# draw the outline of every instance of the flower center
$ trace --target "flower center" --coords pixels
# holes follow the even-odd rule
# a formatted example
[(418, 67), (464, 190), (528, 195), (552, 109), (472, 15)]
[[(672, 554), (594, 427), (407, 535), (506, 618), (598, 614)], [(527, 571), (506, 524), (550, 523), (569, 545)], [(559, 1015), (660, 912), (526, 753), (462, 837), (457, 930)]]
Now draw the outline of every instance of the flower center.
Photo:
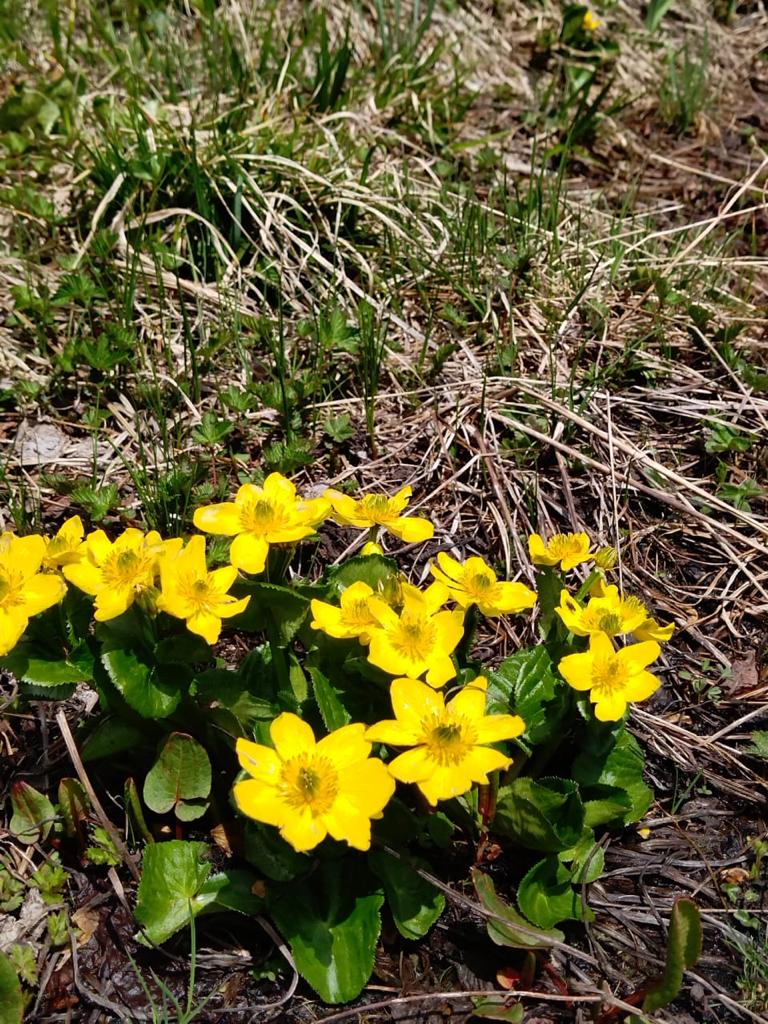
[(139, 588), (151, 584), (152, 567), (150, 558), (135, 551), (130, 550), (110, 553), (102, 568), (102, 576), (106, 586), (129, 587)]
[(178, 584), (179, 590), (198, 612), (205, 612), (210, 610), (213, 603), (211, 589), (208, 580), (204, 578), (188, 575), (179, 577)]
[(614, 636), (622, 631), (622, 619), (619, 613), (615, 612), (603, 612), (599, 617), (599, 627), (601, 631), (611, 636)]
[(496, 585), (496, 581), (490, 573), (478, 573), (466, 578), (465, 576), (464, 585), (465, 589), (469, 595), (481, 600), (486, 600), (490, 599), (494, 590)]
[(593, 689), (601, 690), (606, 694), (612, 694), (618, 691), (622, 691), (625, 687), (628, 676), (628, 672), (616, 655), (605, 658), (597, 658), (594, 663), (593, 670)]
[(436, 636), (434, 625), (425, 617), (415, 617), (408, 615), (404, 615), (395, 628), (391, 637), (391, 644), (400, 655), (413, 662), (422, 662), (426, 661), (434, 648)]
[(339, 786), (338, 773), (329, 759), (318, 755), (303, 753), (285, 761), (282, 772), (280, 790), (282, 798), (293, 808), (301, 810), (307, 807), (314, 815), (328, 813), (337, 795)]
[(264, 498), (247, 501), (240, 510), (241, 523), (245, 531), (260, 535), (283, 528), (289, 525), (289, 516), (285, 507)]
[(557, 534), (551, 538), (548, 545), (548, 549), (551, 556), (560, 559), (570, 555), (578, 554), (581, 550), (581, 546), (577, 538), (564, 534)]
[(476, 733), (464, 716), (444, 712), (431, 715), (421, 722), (429, 757), (442, 766), (458, 764), (466, 755), (475, 743)]
[(16, 574), (10, 574), (7, 576), (0, 576), (0, 607), (7, 609), (24, 603), (24, 599), (21, 592), (22, 588), (22, 582), (21, 577)]
[(369, 494), (357, 503), (356, 511), (361, 517), (369, 519), (372, 523), (381, 524), (389, 521), (395, 518), (391, 508), (391, 499), (385, 495), (377, 494)]
[(375, 624), (376, 620), (372, 616), (366, 599), (359, 599), (352, 602), (342, 609), (342, 621), (348, 625), (353, 626)]

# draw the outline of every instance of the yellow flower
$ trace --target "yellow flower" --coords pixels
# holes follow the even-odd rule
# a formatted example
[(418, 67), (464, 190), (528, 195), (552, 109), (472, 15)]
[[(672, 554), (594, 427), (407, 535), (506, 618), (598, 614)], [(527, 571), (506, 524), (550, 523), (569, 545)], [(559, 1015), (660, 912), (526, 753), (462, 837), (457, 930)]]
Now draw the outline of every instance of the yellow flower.
[(603, 23), (601, 19), (591, 10), (587, 10), (583, 16), (582, 25), (583, 30), (587, 32), (593, 32), (602, 27)]
[(616, 651), (606, 633), (595, 633), (590, 638), (588, 651), (567, 656), (560, 661), (558, 667), (562, 676), (575, 690), (590, 691), (590, 700), (595, 706), (595, 715), (599, 721), (617, 721), (623, 716), (629, 702), (643, 701), (654, 693), (660, 684), (658, 678), (645, 669), (660, 656), (660, 645), (653, 640), (627, 646)]
[(66, 520), (54, 537), (45, 539), (46, 547), (43, 564), (47, 569), (56, 569), (66, 564), (79, 561), (82, 554), (80, 547), (83, 541), (84, 531), (83, 523), (79, 516), (75, 515)]
[(206, 563), (205, 540), (202, 536), (194, 536), (185, 548), (163, 558), (160, 564), (161, 592), (157, 603), (159, 609), (177, 618), (185, 619), (187, 627), (190, 631), (202, 637), (212, 646), (219, 638), (223, 618), (229, 618), (242, 612), (250, 601), (249, 597), (237, 599), (227, 593), (237, 578), (237, 569), (229, 566), (209, 572)]
[(395, 676), (407, 675), (416, 678), (426, 672), (426, 682), (437, 689), (457, 674), (450, 656), (463, 636), (464, 610), (439, 610), (448, 598), (447, 587), (435, 581), (424, 593), (406, 582), (401, 585), (402, 608), (399, 614), (383, 600), (377, 597), (370, 598), (369, 607), (378, 625), (369, 630), (370, 644), (368, 659), (374, 665)]
[(366, 731), (366, 738), (375, 742), (413, 748), (396, 757), (387, 767), (393, 776), (404, 783), (416, 783), (431, 804), (460, 795), (469, 790), (474, 782), (486, 784), (488, 772), (508, 767), (510, 758), (486, 745), (520, 736), (526, 729), (521, 717), (505, 714), (485, 715), (487, 683), (485, 678), (477, 677), (446, 704), (442, 695), (420, 681), (408, 678), (395, 679), (391, 686), (391, 697), (396, 719), (376, 723)]
[(369, 607), (369, 600), (374, 594), (373, 588), (361, 581), (357, 581), (342, 592), (340, 599), (340, 607), (315, 599), (310, 602), (313, 616), (311, 627), (322, 631), (335, 638), (342, 639), (356, 637), (365, 645), (368, 641), (367, 632), (369, 628), (378, 624)]
[(585, 636), (603, 633), (611, 637), (634, 632), (648, 619), (647, 610), (640, 600), (633, 596), (621, 597), (616, 586), (610, 585), (602, 588), (600, 597), (591, 597), (586, 606), (582, 607), (566, 590), (562, 590), (560, 605), (556, 610), (561, 619), (569, 630), (577, 636)]
[[(616, 631), (620, 633), (632, 632), (638, 641), (654, 640), (662, 643), (670, 640), (675, 628), (675, 623), (660, 624), (656, 619), (649, 616), (646, 607), (636, 598), (632, 597), (621, 600), (618, 596), (618, 590), (615, 586), (607, 585), (603, 579), (595, 581), (590, 590), (590, 600), (587, 606), (587, 612), (593, 605), (593, 601), (606, 599), (617, 604), (622, 603), (627, 611), (629, 604), (642, 610), (643, 618), (638, 624)], [(573, 633), (577, 633), (560, 613), (563, 620)], [(609, 632), (606, 628), (602, 632)], [(584, 632), (577, 635), (586, 635)]]
[[(145, 536), (139, 529), (128, 528), (112, 543), (102, 530), (92, 531), (81, 546), (81, 558), (77, 561), (64, 564), (62, 570), (66, 579), (85, 592), (95, 597), (95, 619), (103, 622), (123, 614), (137, 597), (145, 595), (153, 590), (160, 558), (166, 548), (158, 532), (152, 531)], [(165, 545), (181, 544), (181, 541), (166, 541)]]
[(361, 556), (383, 555), (384, 551), (381, 545), (374, 541), (368, 541), (363, 547), (360, 552)]
[(279, 473), (272, 473), (265, 480), (262, 488), (248, 482), (240, 487), (233, 501), (201, 507), (195, 511), (193, 521), (196, 528), (207, 533), (234, 537), (230, 553), (232, 565), (243, 571), (256, 575), (264, 570), (270, 544), (293, 544), (313, 534), (316, 526), (328, 515), (329, 503), (324, 499), (305, 500), (297, 495), (295, 486)]
[(413, 490), (409, 485), (391, 497), (381, 493), (371, 493), (358, 500), (332, 489), (326, 491), (325, 496), (331, 503), (336, 521), (341, 524), (366, 529), (380, 527), (407, 543), (423, 542), (434, 536), (434, 526), (428, 520), (411, 516), (406, 518), (401, 514), (407, 506)]
[(537, 534), (530, 535), (528, 540), (529, 552), (532, 562), (538, 565), (553, 566), (560, 564), (563, 571), (567, 571), (579, 564), (594, 558), (593, 554), (589, 550), (590, 541), (586, 533), (555, 534), (545, 545), (542, 537)]
[(5, 531), (0, 537), (0, 656), (8, 654), (17, 643), (26, 629), (30, 618), (55, 604), (63, 598), (66, 592), (64, 581), (57, 575), (44, 574), (39, 571), (45, 555), (46, 543), (44, 538), (36, 535), (21, 538)]
[(443, 552), (439, 552), (437, 558), (440, 568), (430, 567), (433, 576), (448, 588), (451, 598), (464, 608), (475, 604), (485, 616), (496, 616), (519, 612), (533, 607), (537, 599), (536, 593), (522, 583), (516, 582), (498, 582), (494, 570), (479, 557), (471, 557), (463, 564)]
[(287, 712), (278, 716), (269, 727), (274, 748), (241, 739), (237, 741), (236, 748), (240, 765), (252, 777), (235, 784), (233, 792), (238, 809), (250, 818), (278, 827), (283, 838), (298, 851), (307, 851), (318, 845), (328, 834), (360, 850), (369, 850), (371, 839), (371, 818), (379, 818), (394, 791), (395, 785), (384, 764), (370, 755), (372, 744), (364, 738), (365, 726), (361, 724), (346, 725), (317, 742), (310, 726), (295, 715)]

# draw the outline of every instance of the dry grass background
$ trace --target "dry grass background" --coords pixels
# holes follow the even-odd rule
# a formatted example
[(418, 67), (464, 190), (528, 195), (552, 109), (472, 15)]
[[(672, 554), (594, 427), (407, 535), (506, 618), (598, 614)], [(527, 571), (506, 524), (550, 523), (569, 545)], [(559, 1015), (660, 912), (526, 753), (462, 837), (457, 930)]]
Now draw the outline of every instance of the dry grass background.
[[(679, 627), (665, 653), (663, 692), (633, 715), (659, 796), (644, 842), (635, 834), (610, 840), (607, 874), (591, 893), (599, 920), (587, 929), (587, 943), (610, 987), (658, 962), (674, 896), (693, 892), (703, 908), (708, 940), (684, 1010), (662, 1021), (765, 1019), (736, 986), (746, 967), (733, 948), (733, 901), (722, 888), (728, 870), (751, 863), (748, 840), (766, 835), (766, 764), (751, 753), (750, 735), (768, 721), (768, 682), (764, 660), (768, 606), (768, 518), (764, 492), (736, 508), (705, 439), (720, 425), (749, 440), (748, 450), (722, 453), (730, 485), (766, 481), (768, 228), (768, 16), (762, 4), (740, 4), (724, 23), (703, 0), (678, 3), (653, 35), (640, 2), (605, 4), (600, 39), (616, 41), (619, 54), (601, 59), (595, 89), (608, 82), (597, 125), (563, 160), (546, 152), (569, 135), (575, 114), (555, 87), (562, 66), (585, 55), (542, 50), (542, 32), (558, 32), (563, 8), (551, 0), (437, 4), (416, 49), (390, 48), (375, 3), (259, 4), (228, 0), (215, 8), (216, 37), (194, 8), (176, 7), (172, 44), (155, 36), (185, 87), (170, 92), (159, 66), (124, 43), (136, 25), (112, 11), (121, 45), (109, 54), (94, 24), (105, 8), (71, 5), (67, 61), (85, 77), (67, 144), (42, 133), (18, 159), (7, 155), (0, 284), (6, 316), (0, 330), (0, 436), (7, 515), (59, 520), (77, 504), (61, 488), (62, 477), (119, 487), (123, 521), (142, 515), (133, 466), (163, 474), (203, 452), (206, 479), (225, 480), (259, 465), (274, 442), (306, 440), (296, 477), (309, 489), (339, 483), (384, 490), (411, 483), (418, 507), (437, 523), (436, 543), (418, 552), (417, 578), (437, 547), (496, 558), (511, 577), (529, 571), (523, 543), (528, 531), (583, 530), (620, 551), (620, 581)], [(339, 346), (323, 354), (303, 327), (336, 308), (354, 326), (363, 299), (373, 307), (384, 346), (375, 402), (375, 446), (365, 435), (365, 410), (370, 401), (357, 356)], [(325, 27), (331, 49), (348, 37), (356, 83), (333, 110), (311, 106), (315, 49), (301, 50), (301, 26)], [(668, 56), (684, 44), (705, 58), (710, 92), (683, 133), (663, 118)], [(6, 61), (4, 95), (63, 74), (43, 20), (32, 16)], [(113, 372), (67, 360), (67, 351), (112, 320), (131, 326), (134, 347)], [(240, 94), (214, 91), (204, 49), (225, 38), (252, 74)], [(49, 301), (45, 314), (19, 301), (19, 288), (54, 298), (68, 274), (90, 273), (102, 291), (92, 302)], [(513, 621), (480, 639), (491, 662), (526, 640)], [(185, 169), (148, 184), (131, 164), (181, 152)], [(236, 425), (226, 443), (203, 445), (193, 435), (210, 409)], [(268, 398), (282, 358), (288, 385), (302, 384), (289, 410)], [(322, 424), (347, 414), (352, 429), (342, 443), (323, 441)], [(236, 413), (220, 404), (225, 386), (252, 396)], [(51, 201), (43, 211), (12, 190), (28, 186)], [(584, 1010), (552, 1003), (537, 1020), (562, 1012), (585, 1021)], [(262, 73), (268, 19), (274, 67)], [(765, 932), (765, 878), (759, 905), (749, 908)], [(83, 423), (95, 404), (105, 416)]]

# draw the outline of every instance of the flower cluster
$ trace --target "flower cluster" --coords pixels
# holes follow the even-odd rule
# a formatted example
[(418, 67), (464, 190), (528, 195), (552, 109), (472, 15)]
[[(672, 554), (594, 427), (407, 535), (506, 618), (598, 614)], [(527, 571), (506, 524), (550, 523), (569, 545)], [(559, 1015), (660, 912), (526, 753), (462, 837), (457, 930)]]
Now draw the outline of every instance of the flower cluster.
[[(275, 826), (298, 851), (312, 849), (328, 835), (363, 850), (371, 844), (371, 821), (381, 816), (398, 783), (416, 785), (430, 805), (460, 796), (511, 764), (508, 743), (524, 735), (526, 723), (514, 713), (487, 713), (488, 681), (457, 654), (470, 646), (478, 614), (491, 618), (528, 611), (537, 605), (537, 593), (523, 583), (500, 580), (493, 568), (477, 555), (460, 561), (441, 550), (429, 568), (434, 581), (422, 589), (393, 573), (379, 586), (358, 580), (335, 590), (336, 600), (312, 599), (310, 627), (337, 642), (357, 641), (371, 666), (387, 676), (393, 719), (350, 723), (317, 740), (310, 726), (294, 713), (282, 713), (270, 725), (271, 746), (239, 738), (236, 753), (246, 777), (234, 785), (236, 806), (248, 817)], [(433, 538), (434, 526), (425, 519), (405, 514), (412, 491), (408, 486), (393, 496), (377, 493), (356, 499), (330, 489), (320, 498), (303, 498), (290, 481), (273, 472), (262, 485), (244, 484), (232, 500), (197, 509), (193, 523), (202, 532), (231, 538), (228, 565), (209, 570), (204, 535), (164, 540), (157, 532), (127, 528), (112, 541), (102, 529), (86, 535), (81, 520), (75, 515), (53, 537), (0, 535), (0, 655), (8, 654), (23, 636), (30, 618), (60, 602), (69, 583), (93, 598), (94, 618), (103, 623), (136, 608), (144, 616), (170, 615), (212, 645), (219, 640), (223, 620), (242, 614), (251, 599), (231, 592), (241, 574), (261, 574), (268, 566), (271, 546), (293, 546), (313, 534), (325, 519), (369, 532), (364, 554), (379, 555), (381, 531), (409, 544)], [(529, 554), (540, 575), (551, 578), (546, 593), (559, 593), (559, 604), (547, 610), (559, 628), (560, 675), (576, 691), (587, 693), (598, 721), (618, 721), (630, 702), (644, 700), (658, 688), (659, 680), (648, 670), (675, 627), (658, 623), (640, 600), (606, 582), (605, 574), (615, 563), (615, 551), (593, 551), (586, 533), (528, 537)], [(574, 595), (565, 584), (565, 575), (588, 562), (593, 567)], [(445, 696), (440, 690), (458, 677), (464, 683)], [(638, 641), (617, 647), (616, 639), (627, 635)]]

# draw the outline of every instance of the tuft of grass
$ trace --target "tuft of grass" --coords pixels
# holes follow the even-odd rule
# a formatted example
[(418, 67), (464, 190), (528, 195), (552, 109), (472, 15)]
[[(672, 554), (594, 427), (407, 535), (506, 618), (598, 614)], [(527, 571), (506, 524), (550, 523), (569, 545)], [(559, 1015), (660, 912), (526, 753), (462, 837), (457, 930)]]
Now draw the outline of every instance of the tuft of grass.
[(669, 51), (663, 79), (659, 88), (659, 111), (663, 120), (671, 129), (679, 134), (685, 134), (695, 127), (700, 116), (707, 108), (711, 97), (709, 78), (710, 48), (709, 37), (705, 34), (702, 41), (694, 45), (687, 38), (682, 48)]

